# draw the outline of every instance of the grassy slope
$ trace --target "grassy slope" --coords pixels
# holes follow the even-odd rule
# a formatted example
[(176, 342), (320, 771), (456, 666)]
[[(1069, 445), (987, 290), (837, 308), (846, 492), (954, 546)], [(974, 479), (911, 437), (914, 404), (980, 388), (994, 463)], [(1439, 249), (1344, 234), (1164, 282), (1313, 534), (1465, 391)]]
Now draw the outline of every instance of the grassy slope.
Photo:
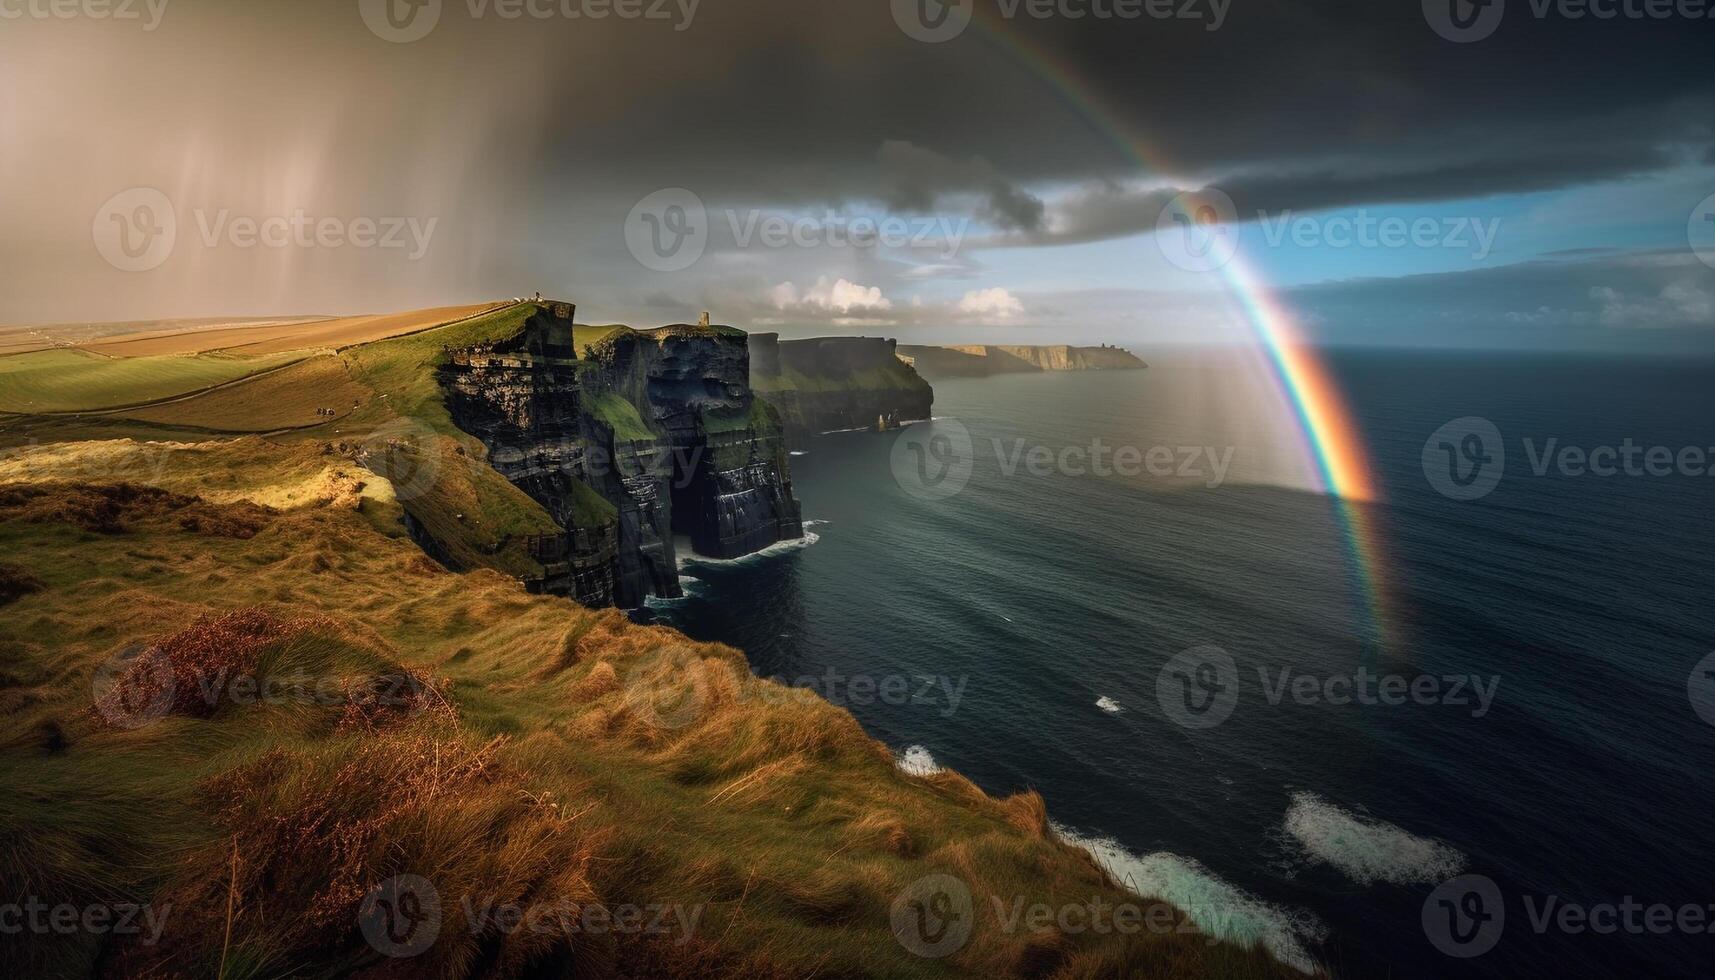
[[(278, 976), (291, 967), (308, 976), (373, 970), (375, 976), (519, 975), (558, 956), (602, 976), (1266, 976), (1280, 972), (1262, 959), (1188, 935), (1007, 934), (992, 899), (1071, 903), (1125, 900), (1081, 854), (1052, 841), (1037, 797), (990, 800), (958, 776), (906, 777), (844, 711), (751, 677), (738, 652), (521, 591), (500, 575), (442, 573), (407, 541), (377, 533), (379, 502), (344, 493), (283, 513), (180, 502), (112, 514), (122, 533), (92, 532), (85, 492), (63, 488), (24, 502), (0, 487), (0, 554), (38, 590), (0, 608), (0, 843), (0, 902), (26, 892), (52, 902), (142, 901), (172, 907), (160, 946), (110, 945), (87, 933), (0, 945), (0, 974), (83, 975), (97, 955), (108, 974)], [(239, 674), (340, 679), (352, 691), (374, 678), (428, 677), (436, 688), (395, 711), (288, 697), (266, 704), (219, 701), (209, 710), (179, 710), (137, 729), (114, 728), (92, 709), (92, 678), (114, 650), (169, 639), (207, 613), (257, 607), (289, 628), (234, 663)], [(706, 907), (691, 941), (559, 933), (473, 936), (460, 909), (463, 899), (569, 906), (674, 903)], [(418, 959), (387, 961), (369, 952), (356, 926), (362, 895), (377, 882), (405, 872), (425, 876), (440, 890), (446, 913), (438, 942)], [(957, 875), (976, 896), (976, 932), (968, 946), (946, 960), (917, 959), (890, 934), (888, 906), (906, 885), (932, 872)], [(265, 479), (311, 465), (285, 448), (252, 441), (171, 460), (174, 481)]]
[(316, 414), (319, 409), (333, 409), (341, 419), (371, 397), (368, 389), (352, 380), (341, 358), (328, 353), (306, 359), (281, 370), (212, 391), (186, 401), (166, 403), (120, 413), (126, 418), (212, 433), (252, 433), (329, 426), (329, 419)]
[(0, 412), (31, 413), (87, 411), (140, 404), (227, 382), (302, 359), (302, 354), (278, 354), (254, 358), (213, 355), (110, 358), (75, 350), (47, 350), (0, 358)]

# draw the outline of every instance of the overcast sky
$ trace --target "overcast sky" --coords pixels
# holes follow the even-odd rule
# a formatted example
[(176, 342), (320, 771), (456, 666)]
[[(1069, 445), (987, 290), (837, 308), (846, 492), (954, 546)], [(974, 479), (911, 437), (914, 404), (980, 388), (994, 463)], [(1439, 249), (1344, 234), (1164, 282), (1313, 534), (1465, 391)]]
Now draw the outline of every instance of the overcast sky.
[(1696, 0), (1656, 17), (1576, 18), (1555, 3), (1499, 0), (1461, 34), (1441, 0), (1092, 2), (885, 0), (390, 0), (106, 0), (64, 20), (43, 0), (0, 0), (0, 323), (389, 310), (540, 292), (578, 301), (584, 319), (651, 325), (713, 311), (720, 322), (793, 334), (872, 333), (918, 340), (1163, 343), (1235, 337), (1241, 323), (1219, 260), (1232, 252), (1321, 338), (1353, 343), (1650, 347), (1700, 345), (1715, 334), (1715, 18), (1691, 19)]

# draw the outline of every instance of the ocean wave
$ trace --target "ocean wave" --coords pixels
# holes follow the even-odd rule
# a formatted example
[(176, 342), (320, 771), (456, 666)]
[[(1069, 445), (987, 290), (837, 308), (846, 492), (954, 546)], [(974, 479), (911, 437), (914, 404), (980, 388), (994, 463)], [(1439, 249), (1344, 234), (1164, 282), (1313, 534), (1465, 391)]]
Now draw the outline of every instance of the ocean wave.
[(1056, 824), (1053, 828), (1062, 841), (1088, 851), (1116, 882), (1141, 897), (1160, 899), (1182, 911), (1204, 934), (1248, 949), (1260, 945), (1278, 960), (1308, 975), (1318, 968), (1307, 947), (1325, 939), (1326, 926), (1310, 912), (1277, 907), (1225, 881), (1194, 859), (1166, 852), (1136, 856), (1111, 839), (1087, 838)]
[(644, 606), (651, 609), (664, 608), (670, 608), (681, 604), (693, 598), (700, 592), (704, 581), (694, 576), (679, 573), (677, 578), (681, 591), (681, 595), (677, 597), (669, 597), (649, 596), (644, 598)]
[(790, 451), (789, 455), (793, 457), (800, 457), (808, 455), (808, 451)]
[(1104, 694), (1096, 700), (1096, 706), (1105, 712), (1112, 713), (1119, 713), (1124, 710), (1120, 704)]
[(681, 567), (690, 566), (703, 566), (724, 567), (739, 566), (784, 555), (813, 545), (821, 539), (819, 534), (806, 530), (802, 538), (778, 542), (753, 553), (735, 558), (725, 559), (712, 558), (699, 555), (690, 555), (681, 559)]
[(927, 748), (921, 745), (911, 745), (895, 760), (898, 768), (910, 775), (919, 776), (933, 775), (942, 769)]
[(1418, 884), (1442, 881), (1457, 874), (1466, 864), (1466, 856), (1446, 842), (1417, 836), (1391, 824), (1348, 812), (1308, 791), (1295, 793), (1285, 817), (1284, 831), (1313, 859), (1331, 865), (1357, 884), (1369, 885), (1379, 881), (1395, 884)]

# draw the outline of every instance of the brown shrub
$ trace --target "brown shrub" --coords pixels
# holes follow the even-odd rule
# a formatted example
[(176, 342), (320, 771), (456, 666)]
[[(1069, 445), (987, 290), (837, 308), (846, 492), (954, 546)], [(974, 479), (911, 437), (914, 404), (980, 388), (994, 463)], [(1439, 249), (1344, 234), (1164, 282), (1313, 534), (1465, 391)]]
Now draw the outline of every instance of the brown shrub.
[(28, 594), (42, 590), (45, 584), (21, 567), (5, 563), (0, 563), (0, 606), (6, 605)]
[(222, 696), (234, 680), (253, 675), (264, 649), (302, 633), (316, 621), (305, 619), (283, 621), (257, 607), (213, 617), (204, 616), (138, 655), (103, 695), (96, 709), (107, 718), (130, 717), (139, 705), (155, 705), (165, 713), (202, 718), (211, 717), (219, 707)]
[[(254, 762), (205, 781), (202, 794), (228, 836), (193, 859), (194, 867), (166, 890), (162, 900), (174, 903), (167, 935), (157, 947), (132, 946), (123, 960), (123, 975), (134, 976), (165, 968), (189, 975), (218, 960), (225, 930), (228, 893), (237, 897), (231, 925), (234, 942), (262, 941), (286, 963), (375, 961), (361, 928), (384, 884), (403, 874), (419, 876), (439, 899), (439, 937), (420, 956), (376, 965), (374, 976), (612, 976), (614, 940), (579, 930), (580, 914), (602, 900), (589, 880), (590, 864), (606, 838), (585, 828), (549, 795), (530, 792), (521, 773), (501, 762), (502, 738), (477, 746), (452, 736), (449, 728), (430, 720), (349, 743), (301, 751), (273, 750)], [(466, 917), (466, 910), (531, 909), (531, 928), (504, 931), (502, 917)]]
[(159, 488), (127, 483), (96, 485), (49, 482), (0, 486), (0, 518), (36, 523), (64, 523), (95, 533), (118, 534), (129, 532), (132, 523), (176, 514), (180, 528), (195, 533), (238, 538), (251, 538), (276, 515), (272, 510), (247, 503), (224, 505), (208, 504), (199, 498), (170, 492)]

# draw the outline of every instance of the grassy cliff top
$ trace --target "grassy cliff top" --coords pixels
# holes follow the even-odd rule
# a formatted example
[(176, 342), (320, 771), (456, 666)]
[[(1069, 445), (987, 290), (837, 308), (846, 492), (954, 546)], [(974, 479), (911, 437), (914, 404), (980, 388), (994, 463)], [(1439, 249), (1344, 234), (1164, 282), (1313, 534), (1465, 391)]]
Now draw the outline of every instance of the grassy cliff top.
[[(1085, 855), (1056, 841), (1035, 794), (993, 800), (953, 773), (911, 777), (839, 707), (752, 676), (739, 652), (523, 591), (497, 573), (447, 574), (370, 512), (387, 504), (353, 489), (364, 474), (330, 462), (326, 491), (288, 505), (274, 484), (315, 472), (317, 459), (258, 441), (247, 454), (215, 449), (230, 485), (221, 503), (155, 490), (36, 480), (0, 485), (0, 697), (1, 879), (50, 905), (138, 902), (166, 911), (157, 943), (84, 931), (0, 945), (0, 972), (17, 975), (113, 975), (530, 976), (582, 968), (614, 976), (1281, 976), (1262, 954), (1209, 943), (1163, 911), (1167, 928), (1128, 935), (1005, 925), (1013, 903), (1054, 907), (1129, 901)], [(950, 875), (971, 892), (971, 940), (942, 958), (919, 958), (894, 938), (889, 910), (928, 875)], [(360, 924), (380, 885), (412, 874), (439, 898), (439, 934), (416, 957), (388, 960), (366, 943)], [(664, 932), (578, 929), (582, 910), (681, 909)], [(465, 910), (511, 906), (552, 911), (541, 930), (481, 930)], [(214, 463), (171, 457), (156, 472), (174, 475)]]

